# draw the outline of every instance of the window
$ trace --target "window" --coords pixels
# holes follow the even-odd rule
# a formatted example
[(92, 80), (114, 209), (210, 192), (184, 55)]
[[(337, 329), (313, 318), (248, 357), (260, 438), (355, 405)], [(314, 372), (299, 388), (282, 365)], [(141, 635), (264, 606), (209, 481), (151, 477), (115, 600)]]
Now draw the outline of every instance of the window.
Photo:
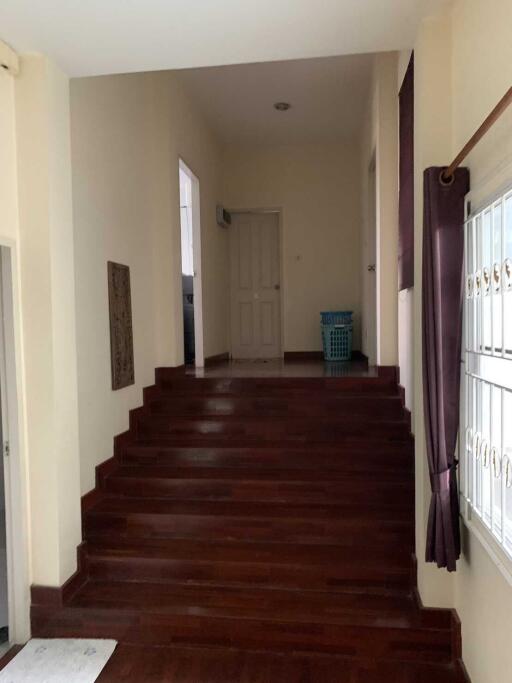
[(465, 289), (463, 362), (461, 416), (460, 485), (462, 508), (467, 520), (475, 513), (507, 555), (512, 559), (512, 188), (479, 211), (469, 216), (465, 224)]

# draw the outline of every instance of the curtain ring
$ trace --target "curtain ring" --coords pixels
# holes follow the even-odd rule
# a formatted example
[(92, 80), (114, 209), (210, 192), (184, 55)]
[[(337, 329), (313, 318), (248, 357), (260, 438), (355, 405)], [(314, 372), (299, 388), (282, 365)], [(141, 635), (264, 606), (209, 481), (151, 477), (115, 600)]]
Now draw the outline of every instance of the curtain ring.
[(454, 182), (455, 178), (455, 174), (451, 174), (450, 176), (446, 177), (445, 174), (446, 169), (444, 169), (440, 172), (439, 177), (439, 181), (442, 186), (447, 187), (451, 186)]

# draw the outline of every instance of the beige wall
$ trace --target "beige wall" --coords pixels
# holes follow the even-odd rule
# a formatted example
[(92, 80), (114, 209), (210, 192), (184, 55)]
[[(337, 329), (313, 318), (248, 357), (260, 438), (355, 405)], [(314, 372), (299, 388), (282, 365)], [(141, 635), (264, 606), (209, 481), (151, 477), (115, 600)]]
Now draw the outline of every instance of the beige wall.
[[(396, 366), (398, 362), (398, 304), (397, 300), (398, 278), (397, 256), (398, 250), (398, 143), (397, 106), (398, 52), (376, 54), (372, 82), (362, 140), (359, 164), (361, 188), (362, 221), (361, 282), (363, 297), (363, 337), (365, 328), (371, 329), (370, 318), (375, 315), (377, 335), (375, 364)], [(376, 173), (376, 226), (370, 225), (369, 214), (369, 168), (374, 159)], [(376, 231), (376, 273), (370, 275), (366, 269), (371, 259), (367, 248), (371, 240), (371, 231)], [(369, 289), (373, 284), (376, 277), (376, 311), (371, 310)]]
[[(17, 425), (10, 414), (10, 427), (18, 432), (9, 434), (13, 444), (11, 467), (17, 472), (11, 488), (13, 506), (10, 511), (13, 535), (11, 549), (15, 550), (16, 575), (10, 577), (17, 590), (13, 642), (24, 642), (29, 636), (29, 583), (59, 586), (76, 570), (76, 549), (81, 540), (79, 470), (73, 243), (71, 212), (71, 183), (68, 78), (46, 58), (33, 55), (21, 58), (13, 74), (0, 69), (0, 244), (10, 249), (10, 266), (7, 272), (12, 272), (15, 382), (9, 382), (10, 400), (16, 400)], [(7, 52), (10, 64), (16, 64), (15, 56)], [(3, 61), (6, 48), (0, 44)]]
[(415, 46), (415, 233), (414, 342), (414, 413), (413, 420), (416, 449), (416, 552), (418, 560), (418, 586), (425, 604), (432, 606), (453, 604), (453, 576), (424, 562), (426, 530), (430, 500), (430, 488), (426, 457), (423, 411), (421, 312), (422, 239), (423, 229), (423, 170), (429, 166), (448, 164), (452, 149), (450, 117), (445, 114), (450, 111), (452, 93), (449, 66), (451, 59), (451, 22), (449, 15), (424, 22)]
[(320, 320), (319, 311), (332, 309), (353, 310), (355, 320), (354, 349), (360, 349), (360, 299), (359, 282), (360, 244), (360, 216), (359, 179), (353, 169), (358, 163), (358, 147), (354, 144), (315, 145), (271, 147), (227, 147), (224, 158), (224, 203), (231, 209), (278, 208), (282, 210), (283, 241), (282, 245), (284, 314), (284, 351), (312, 351), (321, 349)]
[(76, 568), (76, 548), (81, 539), (78, 443), (78, 427), (73, 242), (71, 203), (70, 141), (69, 122), (69, 80), (46, 58), (33, 56), (21, 59), (20, 74), (15, 81), (16, 130), (19, 233), (21, 276), (21, 305), (23, 325), (25, 379), (26, 383), (27, 445), (29, 457), (33, 582), (46, 585), (61, 585)]
[[(13, 73), (0, 68), (0, 244), (2, 248), (2, 277), (5, 265), (4, 248), (10, 252), (13, 293), (13, 317), (15, 340), (16, 397), (8, 396), (16, 405), (17, 425), (12, 414), (8, 425), (17, 427), (18, 439), (10, 434), (15, 460), (10, 463), (5, 481), (9, 483), (9, 472), (13, 470), (18, 480), (15, 487), (9, 487), (11, 494), (16, 496), (22, 513), (10, 512), (12, 523), (11, 529), (14, 535), (7, 535), (8, 551), (17, 553), (15, 560), (17, 569), (16, 576), (9, 575), (10, 589), (15, 591), (14, 604), (10, 604), (10, 629), (9, 636), (12, 643), (25, 642), (30, 636), (30, 599), (28, 587), (32, 578), (30, 526), (29, 520), (30, 504), (26, 439), (25, 398), (23, 364), (22, 326), (20, 294), (18, 188), (16, 144), (15, 82)], [(0, 57), (2, 62), (16, 65), (17, 59), (0, 41)], [(10, 391), (13, 386), (9, 384)]]
[[(153, 383), (155, 366), (183, 363), (183, 347), (178, 159), (182, 157), (200, 181), (205, 356), (225, 352), (228, 348), (227, 292), (228, 256), (226, 231), (215, 225), (215, 205), (221, 199), (220, 148), (201, 117), (182, 92), (176, 78), (170, 72), (93, 78), (72, 80), (71, 92), (74, 230), (75, 234), (81, 473), (82, 494), (94, 487), (94, 466), (112, 455), (112, 437), (128, 428), (128, 410), (142, 403), (142, 388)], [(111, 389), (107, 273), (108, 259), (130, 265), (136, 383), (115, 393)]]
[[(512, 667), (512, 652), (509, 642), (512, 608), (512, 563), (508, 560), (499, 567), (485, 547), (486, 534), (479, 536), (473, 528), (463, 530), (463, 552), (456, 574), (449, 575), (423, 562), (426, 517), (430, 495), (425, 463), (421, 386), (421, 298), (422, 170), (429, 165), (448, 163), (472, 134), (509, 87), (512, 80), (512, 42), (510, 38), (512, 6), (508, 0), (494, 0), (484, 3), (478, 0), (458, 0), (448, 14), (423, 23), (415, 48), (416, 80), (416, 188), (414, 321), (415, 337), (415, 425), (417, 449), (416, 461), (417, 547), (419, 562), (419, 588), (425, 603), (431, 605), (455, 605), (462, 622), (464, 660), (473, 683), (502, 683), (509, 678)], [(509, 110), (465, 161), (471, 172), (471, 198), (474, 205), (490, 196), (506, 183), (512, 184), (512, 110)]]
[[(512, 4), (507, 0), (490, 0), (484, 3), (478, 0), (457, 1), (454, 7), (452, 21), (452, 75), (453, 97), (452, 121), (453, 133), (452, 154), (457, 152), (512, 84)], [(510, 646), (510, 635), (512, 628), (512, 561), (506, 562), (509, 574), (507, 582), (480, 542), (471, 531), (465, 534), (464, 553), (454, 582), (455, 604), (463, 623), (463, 638), (464, 660), (474, 683), (502, 683), (510, 677), (512, 669), (512, 650)], [(471, 172), (471, 199), (474, 207), (491, 196), (505, 184), (512, 186), (512, 109), (511, 107), (465, 161)], [(476, 45), (487, 45), (487, 49), (476, 49)]]

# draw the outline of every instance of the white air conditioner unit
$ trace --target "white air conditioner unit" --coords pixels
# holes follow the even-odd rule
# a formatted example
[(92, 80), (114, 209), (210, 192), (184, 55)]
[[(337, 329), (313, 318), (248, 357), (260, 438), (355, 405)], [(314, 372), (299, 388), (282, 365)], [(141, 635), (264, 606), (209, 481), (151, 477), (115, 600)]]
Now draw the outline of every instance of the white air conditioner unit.
[(228, 211), (225, 210), (223, 206), (217, 204), (216, 211), (216, 216), (217, 224), (222, 227), (227, 228), (231, 223), (231, 216)]

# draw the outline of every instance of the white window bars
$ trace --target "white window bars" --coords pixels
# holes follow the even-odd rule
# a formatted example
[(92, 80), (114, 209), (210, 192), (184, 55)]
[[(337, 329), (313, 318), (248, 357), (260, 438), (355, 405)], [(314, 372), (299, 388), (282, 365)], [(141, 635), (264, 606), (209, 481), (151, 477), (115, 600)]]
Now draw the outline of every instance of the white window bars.
[(461, 507), (466, 517), (474, 510), (508, 556), (512, 558), (512, 189), (479, 211), (469, 216), (465, 224), (465, 289), (462, 393), (461, 402), (460, 474)]

